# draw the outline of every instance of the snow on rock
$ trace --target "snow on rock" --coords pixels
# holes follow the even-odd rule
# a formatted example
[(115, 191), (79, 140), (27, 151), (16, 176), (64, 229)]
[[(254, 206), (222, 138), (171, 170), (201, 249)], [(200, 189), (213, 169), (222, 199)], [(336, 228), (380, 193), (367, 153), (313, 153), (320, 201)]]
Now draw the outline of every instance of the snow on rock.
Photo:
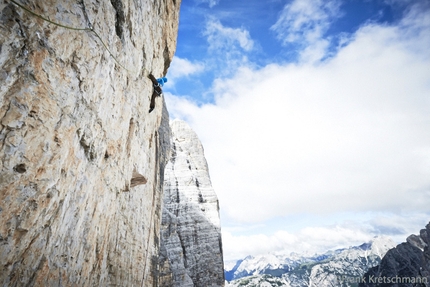
[(341, 250), (329, 258), (315, 264), (310, 265), (305, 268), (299, 268), (284, 276), (292, 287), (307, 286), (316, 286), (320, 287), (329, 286), (340, 286), (346, 282), (359, 282), (366, 271), (370, 268), (378, 264), (386, 252), (396, 244), (389, 237), (376, 237), (370, 241), (359, 246), (351, 247)]
[(228, 271), (226, 271), (226, 279), (231, 280), (249, 276), (253, 275), (264, 274), (269, 274), (278, 276), (291, 270), (305, 260), (309, 260), (308, 258), (295, 256), (293, 260), (287, 256), (271, 254), (264, 254), (266, 255), (252, 256), (247, 256), (245, 259), (238, 261), (236, 265)]
[(237, 265), (231, 270), (226, 272), (226, 276), (227, 280), (237, 279), (229, 282), (230, 286), (261, 286), (265, 282), (271, 286), (284, 286), (293, 287), (312, 286), (316, 287), (333, 286), (341, 286), (343, 282), (359, 281), (368, 269), (378, 264), (386, 252), (395, 245), (393, 241), (387, 237), (375, 237), (374, 239), (361, 245), (327, 252), (321, 255), (317, 255), (309, 257), (305, 256), (296, 256), (268, 255), (255, 257), (249, 256), (243, 260), (239, 261)]
[[(287, 281), (281, 277), (278, 277), (265, 274), (267, 275), (255, 275), (242, 278), (229, 282), (227, 282), (225, 286), (228, 287), (257, 287), (255, 286), (262, 287), (270, 287), (274, 286), (279, 287), (291, 287)], [(302, 285), (305, 286), (307, 285)]]
[(165, 169), (164, 204), (162, 219), (161, 248), (165, 250), (161, 258), (169, 262), (174, 278), (165, 280), (161, 278), (161, 286), (176, 286), (180, 287), (195, 286), (224, 286), (223, 256), (220, 225), (218, 198), (211, 185), (208, 168), (202, 145), (194, 131), (184, 121), (174, 120), (171, 124), (172, 138), (171, 143), (172, 151), (171, 158)]

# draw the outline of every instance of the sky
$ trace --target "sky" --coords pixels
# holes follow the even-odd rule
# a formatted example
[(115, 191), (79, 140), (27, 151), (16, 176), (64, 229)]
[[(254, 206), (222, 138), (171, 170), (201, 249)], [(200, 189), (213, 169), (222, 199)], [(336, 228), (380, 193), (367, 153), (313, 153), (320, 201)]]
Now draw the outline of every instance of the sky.
[(219, 198), (224, 257), (226, 262), (243, 258), (248, 255), (297, 252), (311, 253), (361, 244), (376, 236), (387, 235), (399, 244), (410, 234), (417, 234), (430, 220), (430, 0), (182, 0), (176, 53), (168, 72), (164, 94), (171, 119), (183, 119), (195, 130), (203, 144), (213, 186)]

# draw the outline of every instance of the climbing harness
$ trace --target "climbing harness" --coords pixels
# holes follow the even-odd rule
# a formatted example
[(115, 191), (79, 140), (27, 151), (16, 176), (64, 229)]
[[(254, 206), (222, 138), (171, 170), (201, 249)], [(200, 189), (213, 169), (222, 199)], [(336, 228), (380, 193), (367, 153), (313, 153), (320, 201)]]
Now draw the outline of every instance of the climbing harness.
[[(154, 91), (159, 95), (163, 94), (162, 93), (162, 88), (160, 88), (164, 85), (160, 83), (160, 81), (167, 82), (167, 79), (165, 78), (161, 78), (157, 79), (151, 74), (149, 74), (148, 77), (152, 82), (153, 83)], [(166, 81), (160, 80), (161, 79), (166, 79)]]
[(156, 84), (158, 85), (153, 85), (154, 87), (154, 91), (159, 95), (163, 94), (162, 93), (161, 89), (160, 84)]
[[(148, 78), (152, 81), (154, 90), (151, 97), (149, 113), (151, 113), (155, 107), (155, 98), (162, 95), (162, 90), (161, 86), (162, 86), (164, 82), (167, 82), (167, 79), (165, 78), (156, 79), (151, 73), (150, 75), (149, 73)], [(160, 79), (165, 79), (165, 81), (163, 80)], [(159, 82), (162, 81), (162, 83)]]

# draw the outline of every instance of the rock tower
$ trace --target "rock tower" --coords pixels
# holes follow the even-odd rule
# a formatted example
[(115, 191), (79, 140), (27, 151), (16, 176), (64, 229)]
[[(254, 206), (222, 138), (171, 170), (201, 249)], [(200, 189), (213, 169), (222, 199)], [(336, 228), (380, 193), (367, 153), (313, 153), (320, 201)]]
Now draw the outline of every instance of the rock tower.
[(224, 286), (223, 253), (222, 248), (218, 198), (211, 184), (208, 167), (204, 154), (203, 146), (194, 131), (183, 121), (176, 120), (171, 123), (172, 136), (171, 141), (172, 154), (165, 171), (164, 200), (161, 233), (161, 254), (160, 259), (165, 269), (160, 276), (161, 286), (190, 287), (197, 286), (206, 287)]

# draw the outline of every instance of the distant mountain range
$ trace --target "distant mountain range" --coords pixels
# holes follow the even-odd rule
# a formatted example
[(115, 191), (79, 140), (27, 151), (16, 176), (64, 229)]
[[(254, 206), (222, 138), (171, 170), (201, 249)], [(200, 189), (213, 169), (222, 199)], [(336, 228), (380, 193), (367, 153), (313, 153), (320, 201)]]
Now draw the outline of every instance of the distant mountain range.
[(368, 269), (379, 264), (382, 258), (388, 250), (394, 247), (395, 243), (387, 237), (375, 237), (374, 239), (361, 245), (342, 249), (332, 250), (320, 255), (310, 256), (302, 256), (297, 254), (281, 255), (270, 254), (261, 256), (249, 256), (242, 260), (237, 261), (236, 265), (230, 270), (225, 271), (226, 280), (229, 281), (226, 287), (236, 287), (234, 286), (247, 287), (255, 286), (264, 287), (275, 286), (296, 287), (311, 286), (315, 287), (336, 286), (358, 286), (362, 277)]

